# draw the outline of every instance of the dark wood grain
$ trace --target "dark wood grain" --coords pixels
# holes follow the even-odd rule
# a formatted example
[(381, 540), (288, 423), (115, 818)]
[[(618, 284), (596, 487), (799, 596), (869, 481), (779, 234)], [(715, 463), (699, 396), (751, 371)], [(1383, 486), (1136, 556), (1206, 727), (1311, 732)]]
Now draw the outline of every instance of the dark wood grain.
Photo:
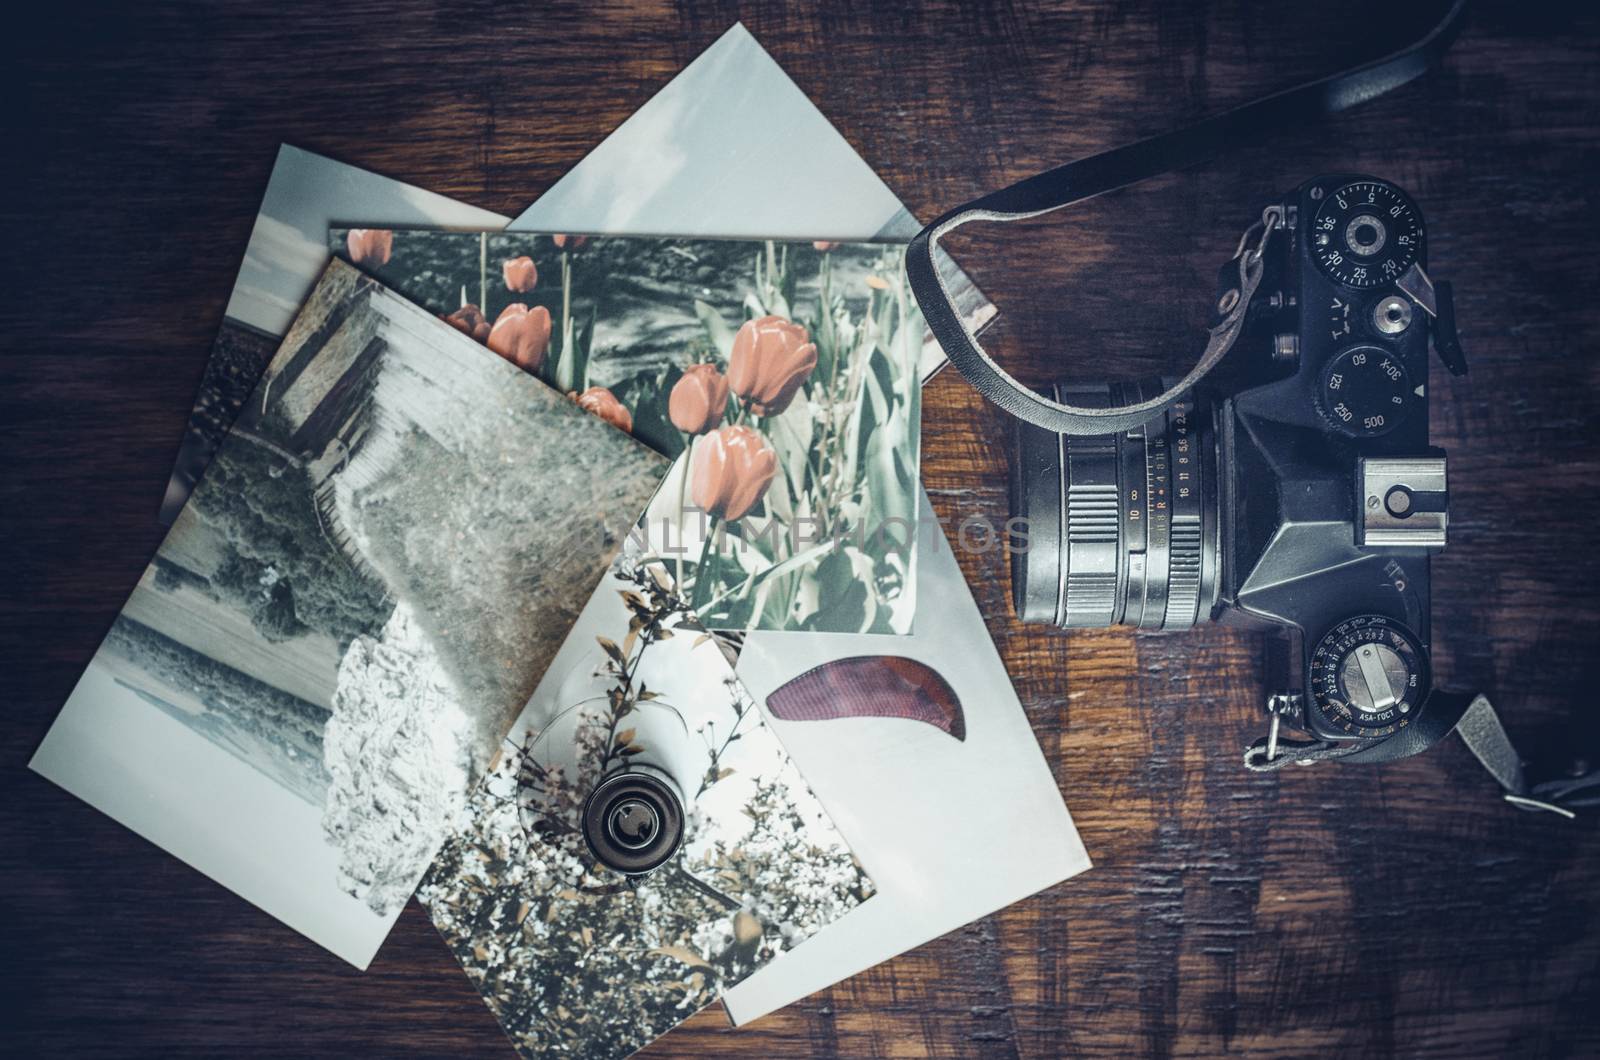
[[(1041, 168), (1206, 114), (1410, 38), (1435, 6), (1358, 1), (1334, 5), (970, 4), (649, 4), (593, 10), (586, 4), (41, 4), (6, 32), (0, 394), (1, 669), (10, 680), (1, 787), (6, 1052), (59, 1054), (510, 1054), (495, 1024), (419, 909), (408, 908), (369, 974), (361, 975), (23, 768), (161, 536), (153, 515), (278, 142), (288, 141), (506, 213), (532, 200), (738, 17), (742, 19), (920, 217)], [(1011, 616), (999, 557), (963, 556), (966, 572), (1096, 864), (1095, 870), (734, 1033), (713, 1010), (656, 1044), (649, 1055), (1024, 1056), (1151, 1053), (1578, 1055), (1600, 1051), (1600, 842), (1594, 828), (1509, 811), (1456, 743), (1394, 766), (1244, 774), (1236, 751), (1259, 730), (1260, 642), (1215, 627), (1173, 637), (1023, 628)], [(1445, 70), (1370, 107), (1029, 227), (964, 236), (955, 249), (1004, 311), (991, 345), (1026, 379), (1170, 370), (1191, 356), (1216, 268), (1259, 202), (1321, 169), (1371, 170), (1412, 190), (1431, 221), (1434, 272), (1455, 279), (1472, 374), (1433, 377), (1436, 441), (1451, 452), (1453, 544), (1435, 566), (1438, 666), (1457, 683), (1495, 689), (1515, 737), (1553, 760), (1600, 746), (1592, 689), (1600, 628), (1600, 566), (1595, 547), (1600, 316), (1595, 172), (1600, 171), (1600, 16), (1571, 20), (1555, 5), (1480, 3)], [(958, 379), (942, 376), (926, 394), (923, 474), (942, 516), (1003, 518), (1004, 423)]]

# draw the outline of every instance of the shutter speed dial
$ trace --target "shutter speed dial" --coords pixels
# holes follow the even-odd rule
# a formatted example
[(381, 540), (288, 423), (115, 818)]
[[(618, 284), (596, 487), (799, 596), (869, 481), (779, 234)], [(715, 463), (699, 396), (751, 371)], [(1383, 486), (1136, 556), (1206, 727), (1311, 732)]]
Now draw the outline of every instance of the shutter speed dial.
[(1410, 722), (1429, 689), (1427, 658), (1415, 634), (1399, 622), (1382, 615), (1359, 615), (1339, 623), (1321, 638), (1311, 656), (1309, 688), (1322, 721), (1338, 733), (1370, 738), (1386, 737)]
[(1422, 400), (1399, 356), (1376, 345), (1358, 345), (1343, 350), (1329, 360), (1322, 373), (1317, 396), (1320, 410), (1329, 424), (1342, 433), (1356, 438), (1375, 437), (1388, 433), (1401, 423), (1413, 404)]

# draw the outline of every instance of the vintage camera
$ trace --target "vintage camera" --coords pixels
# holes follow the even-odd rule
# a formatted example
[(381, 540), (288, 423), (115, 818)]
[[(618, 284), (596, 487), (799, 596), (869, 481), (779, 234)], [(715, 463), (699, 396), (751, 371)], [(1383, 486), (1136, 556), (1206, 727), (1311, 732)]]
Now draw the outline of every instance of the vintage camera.
[[(1414, 202), (1392, 182), (1347, 173), (1311, 179), (1268, 209), (1268, 240), (1241, 242), (1239, 254), (1257, 254), (1262, 267), (1255, 292), (1242, 294), (1239, 256), (1222, 268), (1217, 323), (1250, 298), (1233, 346), (1216, 372), (1140, 427), (1106, 435), (1062, 436), (1019, 421), (1012, 470), (1012, 513), (1028, 534), (1012, 551), (1013, 604), (1022, 620), (1070, 627), (1123, 626), (1178, 631), (1208, 618), (1280, 633), (1268, 706), (1272, 719), (1268, 757), (1279, 755), (1278, 725), (1289, 724), (1344, 755), (1377, 760), (1415, 752), (1449, 729), (1420, 738), (1417, 724), (1434, 692), (1429, 657), (1429, 556), (1446, 545), (1449, 518), (1446, 455), (1428, 444), (1428, 350), (1431, 342), (1452, 373), (1465, 372), (1448, 284), (1429, 282), (1423, 217)], [(1105, 408), (1135, 404), (1168, 390), (1171, 380), (1060, 385), (1052, 396), (1064, 404)]]

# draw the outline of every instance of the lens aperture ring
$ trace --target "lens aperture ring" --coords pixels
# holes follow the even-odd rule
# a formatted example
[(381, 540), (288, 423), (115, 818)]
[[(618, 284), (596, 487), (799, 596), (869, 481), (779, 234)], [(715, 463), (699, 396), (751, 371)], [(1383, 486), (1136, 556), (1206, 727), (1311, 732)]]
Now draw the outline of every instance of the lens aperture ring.
[(1124, 554), (1124, 576), (1121, 591), (1121, 606), (1115, 621), (1138, 628), (1141, 624), (1148, 595), (1150, 532), (1145, 462), (1145, 442), (1148, 425), (1142, 425), (1124, 433), (1118, 443), (1120, 468), (1119, 494), (1122, 505), (1122, 550)]
[(1161, 629), (1187, 629), (1194, 625), (1197, 620), (1201, 589), (1201, 555), (1202, 527), (1197, 520), (1173, 523), (1170, 547), (1171, 551), (1167, 613)]
[(1161, 624), (1162, 629), (1188, 629), (1200, 618), (1202, 548), (1201, 457), (1198, 433), (1194, 421), (1192, 400), (1187, 399), (1173, 405), (1167, 413), (1167, 433), (1171, 449), (1170, 483), (1172, 512), (1169, 546), (1168, 596), (1165, 617)]

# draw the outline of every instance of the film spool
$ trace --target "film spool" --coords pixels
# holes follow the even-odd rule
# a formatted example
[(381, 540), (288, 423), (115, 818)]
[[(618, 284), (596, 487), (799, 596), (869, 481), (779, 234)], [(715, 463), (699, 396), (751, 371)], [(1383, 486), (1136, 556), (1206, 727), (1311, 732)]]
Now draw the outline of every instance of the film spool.
[[(675, 752), (689, 744), (688, 728), (675, 710), (643, 702), (613, 725), (607, 700), (603, 698), (581, 702), (553, 717), (526, 749), (518, 773), (518, 804), (522, 825), (536, 841), (557, 844), (578, 857), (593, 860), (628, 877), (645, 875), (673, 859), (683, 842), (687, 810), (681, 787), (669, 767)], [(631, 729), (635, 734), (624, 743), (618, 737)]]
[(595, 857), (610, 868), (630, 876), (643, 875), (661, 866), (675, 855), (683, 841), (685, 813), (677, 785), (657, 769), (631, 766), (609, 774), (593, 789), (585, 803), (582, 824), (584, 838)]

